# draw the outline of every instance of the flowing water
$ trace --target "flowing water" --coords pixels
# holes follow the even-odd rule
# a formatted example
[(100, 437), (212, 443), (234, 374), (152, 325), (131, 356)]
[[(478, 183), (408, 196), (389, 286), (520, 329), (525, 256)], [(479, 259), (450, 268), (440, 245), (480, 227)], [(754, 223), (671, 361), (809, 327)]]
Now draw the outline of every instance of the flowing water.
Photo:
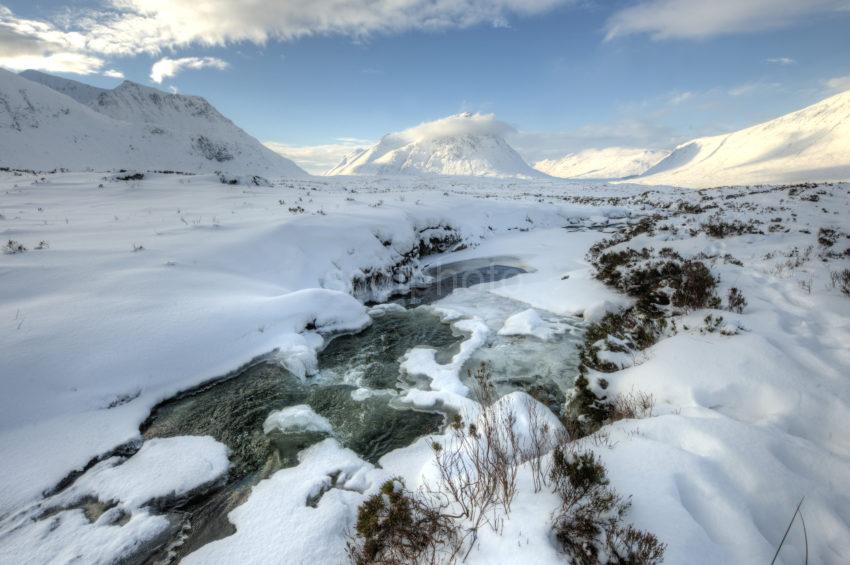
[(558, 411), (575, 372), (578, 327), (561, 319), (551, 321), (564, 330), (552, 340), (543, 341), (525, 336), (498, 336), (498, 330), (508, 316), (526, 308), (523, 304), (488, 292), (485, 285), (475, 285), (503, 280), (526, 271), (500, 262), (498, 258), (449, 264), (431, 269), (432, 283), (392, 300), (392, 304), (371, 310), (372, 324), (360, 332), (333, 336), (319, 355), (319, 373), (302, 381), (273, 360), (259, 362), (224, 380), (215, 381), (171, 399), (157, 406), (142, 428), (143, 439), (187, 435), (210, 435), (230, 448), (231, 469), (225, 485), (214, 492), (192, 499), (166, 512), (173, 526), (166, 540), (136, 555), (131, 562), (172, 563), (205, 544), (232, 534), (235, 530), (226, 515), (247, 499), (253, 486), (279, 469), (296, 465), (298, 452), (328, 436), (312, 431), (263, 431), (263, 425), (270, 412), (303, 403), (331, 423), (333, 438), (374, 464), (385, 454), (414, 442), (419, 437), (443, 431), (446, 414), (409, 409), (395, 400), (407, 388), (428, 385), (400, 375), (399, 359), (414, 346), (435, 348), (437, 362), (448, 363), (464, 338), (427, 305), (440, 299), (440, 305), (482, 318), (491, 329), (491, 336), (463, 368), (470, 371), (483, 362), (490, 366), (493, 379), (502, 391), (523, 389)]

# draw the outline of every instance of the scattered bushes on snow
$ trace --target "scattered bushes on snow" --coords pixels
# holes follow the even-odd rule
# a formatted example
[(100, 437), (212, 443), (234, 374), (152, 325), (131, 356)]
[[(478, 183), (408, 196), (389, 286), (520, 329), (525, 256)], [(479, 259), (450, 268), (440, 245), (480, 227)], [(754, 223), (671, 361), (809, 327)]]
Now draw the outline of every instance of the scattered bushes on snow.
[(727, 221), (723, 219), (721, 215), (717, 214), (710, 217), (707, 222), (701, 225), (701, 230), (711, 237), (720, 239), (731, 236), (747, 234), (757, 234), (764, 233), (757, 228), (756, 219), (745, 223), (738, 220)]
[(475, 396), (482, 408), (477, 422), (464, 424), (460, 418), (455, 419), (451, 426), (449, 439), (444, 446), (436, 442), (433, 446), (440, 482), (436, 489), (428, 489), (430, 493), (446, 496), (469, 524), (468, 536), (471, 545), (475, 543), (478, 530), (485, 525), (498, 532), (501, 526), (501, 516), (509, 514), (512, 501), (516, 493), (516, 479), (522, 455), (519, 439), (515, 428), (517, 417), (513, 410), (503, 407), (495, 409), (495, 392), (486, 367), (482, 365), (473, 375)]
[[(610, 487), (605, 468), (592, 453), (577, 453), (570, 437), (562, 433), (556, 435), (537, 410), (547, 410), (534, 402), (527, 402), (527, 434), (522, 442), (515, 431), (518, 419), (512, 409), (498, 403), (486, 366), (482, 366), (471, 376), (476, 397), (483, 408), (474, 423), (466, 423), (458, 416), (451, 422), (448, 441), (432, 444), (439, 477), (437, 484), (426, 484), (414, 493), (398, 478), (387, 481), (358, 507), (355, 531), (349, 536), (347, 547), (348, 556), (354, 564), (453, 563), (464, 560), (475, 545), (479, 529), (486, 526), (499, 533), (516, 492), (517, 475), (521, 464), (527, 462), (532, 472), (535, 493), (548, 486), (561, 499), (552, 527), (554, 543), (575, 562), (588, 565), (613, 564), (652, 565), (660, 562), (666, 548), (655, 536), (623, 523), (631, 504)], [(632, 393), (612, 404), (615, 416), (620, 419), (651, 415), (654, 401), (650, 394)]]
[(719, 306), (719, 299), (713, 294), (718, 281), (712, 274), (710, 269), (701, 261), (693, 259), (685, 259), (670, 248), (664, 248), (657, 255), (650, 249), (645, 248), (640, 251), (630, 249), (601, 253), (594, 262), (597, 278), (638, 300), (637, 307), (641, 312), (651, 315), (659, 315), (659, 308), (671, 305), (679, 308), (694, 309)]
[(358, 509), (356, 525), (356, 535), (349, 538), (347, 545), (347, 552), (352, 562), (358, 565), (375, 564), (398, 565), (414, 563), (428, 563), (451, 562), (459, 549), (455, 519), (446, 513), (445, 505), (433, 506), (428, 503), (432, 498), (426, 499), (406, 489), (404, 482), (399, 477), (382, 484), (379, 493), (368, 498)]
[(23, 253), (27, 251), (27, 249), (24, 245), (17, 241), (9, 239), (3, 247), (4, 254), (16, 254)]
[(127, 181), (144, 180), (144, 174), (139, 172), (135, 173), (130, 173), (117, 175), (113, 178), (118, 181)]
[(611, 564), (650, 565), (660, 563), (667, 547), (652, 534), (622, 523), (631, 504), (616, 493), (610, 486), (605, 468), (592, 452), (576, 453), (563, 446), (554, 449), (550, 478), (553, 488), (561, 499), (561, 506), (555, 515), (553, 526), (554, 537), (559, 548), (570, 557), (573, 563), (584, 565)]

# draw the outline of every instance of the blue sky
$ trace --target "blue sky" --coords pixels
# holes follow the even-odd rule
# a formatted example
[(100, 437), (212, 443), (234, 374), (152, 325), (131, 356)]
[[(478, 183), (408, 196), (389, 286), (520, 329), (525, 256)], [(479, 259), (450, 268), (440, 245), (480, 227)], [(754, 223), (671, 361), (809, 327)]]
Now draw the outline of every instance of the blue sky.
[(381, 135), (462, 111), (490, 113), (517, 128), (510, 140), (528, 160), (558, 156), (587, 147), (621, 146), (668, 147), (692, 137), (740, 128), (804, 106), (850, 86), (850, 3), (846, 0), (639, 0), (620, 1), (536, 0), (405, 0), (352, 0), (262, 3), (257, 0), (198, 0), (0, 1), (0, 65), (16, 70), (31, 66), (101, 86), (115, 86), (124, 78), (165, 89), (202, 95), (243, 128), (318, 172), (351, 148), (378, 139)]

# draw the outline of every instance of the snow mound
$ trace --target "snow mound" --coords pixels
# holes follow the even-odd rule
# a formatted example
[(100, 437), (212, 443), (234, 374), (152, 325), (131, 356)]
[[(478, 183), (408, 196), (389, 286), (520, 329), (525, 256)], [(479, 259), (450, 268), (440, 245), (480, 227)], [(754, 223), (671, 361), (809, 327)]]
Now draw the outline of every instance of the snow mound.
[(312, 408), (306, 405), (298, 405), (289, 407), (270, 413), (263, 425), (263, 431), (267, 434), (274, 430), (278, 430), (283, 432), (304, 431), (325, 433), (332, 434), (332, 425), (327, 419), (313, 411)]
[(588, 149), (578, 152), (568, 154), (558, 159), (541, 160), (533, 164), (535, 168), (553, 177), (573, 179), (620, 179), (640, 175), (670, 155), (670, 151), (633, 148), (610, 147), (601, 149)]
[(74, 484), (67, 496), (76, 499), (91, 495), (101, 501), (120, 500), (123, 506), (137, 508), (157, 499), (183, 496), (204, 485), (212, 483), (222, 477), (229, 470), (228, 447), (207, 436), (182, 436), (169, 438), (157, 438), (146, 441), (137, 453), (122, 463), (120, 458), (110, 458), (92, 468)]
[(325, 175), (403, 175), (413, 174), (531, 178), (546, 177), (543, 173), (532, 168), (523, 159), (504, 139), (504, 135), (512, 131), (510, 126), (496, 120), (492, 114), (486, 115), (466, 112), (430, 122), (399, 132), (386, 135), (375, 145), (367, 149), (359, 149), (346, 157)]
[[(235, 534), (205, 545), (184, 559), (183, 563), (228, 563), (257, 564), (268, 563), (270, 559), (269, 547), (278, 552), (273, 559), (288, 563), (346, 563), (345, 538), (339, 534), (353, 528), (357, 505), (362, 501), (362, 492), (371, 485), (368, 475), (374, 468), (348, 449), (342, 448), (334, 439), (327, 439), (299, 453), (299, 466), (281, 470), (255, 486), (248, 500), (229, 514), (229, 518), (236, 527)], [(305, 504), (309, 500), (316, 500), (315, 504)]]
[(560, 333), (566, 332), (566, 327), (544, 320), (536, 310), (532, 309), (528, 309), (511, 316), (506, 320), (503, 326), (498, 333), (499, 335), (508, 336), (530, 335), (542, 340), (548, 340)]
[(695, 139), (676, 148), (671, 155), (631, 182), (654, 185), (661, 184), (697, 188), (726, 185), (785, 183), (808, 181), (833, 181), (850, 179), (850, 91), (846, 91), (803, 109), (733, 133)]
[(306, 173), (291, 161), (271, 151), (223, 116), (203, 98), (163, 92), (127, 81), (112, 90), (102, 89), (74, 81), (28, 70), (19, 75), (0, 69), (0, 166), (41, 170), (65, 169), (72, 170), (167, 170), (192, 173), (219, 171), (236, 175), (260, 175), (274, 177), (307, 177)]
[(210, 437), (183, 436), (148, 440), (131, 458), (111, 457), (93, 466), (68, 488), (21, 513), (0, 529), (0, 538), (3, 542), (0, 552), (0, 563), (65, 563), (69, 562), (106, 563), (119, 562), (142, 544), (150, 542), (165, 533), (171, 527), (168, 518), (162, 515), (153, 514), (147, 506), (161, 500), (184, 497), (223, 478), (229, 469), (228, 448)]

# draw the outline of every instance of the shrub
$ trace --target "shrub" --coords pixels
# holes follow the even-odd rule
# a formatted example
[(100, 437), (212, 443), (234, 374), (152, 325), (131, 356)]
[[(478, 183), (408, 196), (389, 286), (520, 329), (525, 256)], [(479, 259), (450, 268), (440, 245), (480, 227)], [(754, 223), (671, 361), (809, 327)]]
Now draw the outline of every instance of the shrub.
[(379, 493), (367, 498), (358, 509), (356, 525), (356, 535), (350, 536), (347, 545), (347, 553), (352, 562), (359, 565), (374, 564), (385, 564), (390, 565), (426, 562), (435, 563), (444, 559), (452, 560), (457, 551), (456, 525), (454, 519), (444, 513), (444, 507), (433, 507), (425, 500), (408, 491), (400, 477), (382, 483)]
[(718, 214), (709, 218), (708, 222), (702, 224), (701, 229), (710, 236), (716, 238), (723, 238), (735, 235), (741, 235), (745, 233), (752, 234), (762, 233), (757, 228), (753, 220), (747, 223), (744, 223), (738, 220), (726, 221)]
[(682, 264), (680, 276), (672, 278), (671, 285), (676, 291), (671, 298), (674, 306), (692, 309), (697, 309), (707, 307), (719, 307), (719, 299), (714, 294), (714, 290), (718, 282), (706, 265), (700, 261), (688, 260)]
[(561, 505), (554, 518), (553, 533), (558, 547), (571, 558), (573, 563), (584, 565), (596, 565), (602, 563), (640, 565), (650, 565), (658, 563), (662, 560), (666, 547), (651, 533), (643, 532), (622, 523), (630, 507), (629, 502), (621, 498), (610, 486), (605, 468), (592, 452), (572, 453), (567, 448), (560, 446), (554, 450), (550, 478), (556, 493), (561, 499)]
[(821, 227), (819, 230), (817, 236), (818, 243), (822, 246), (826, 247), (830, 247), (834, 245), (838, 238), (838, 234), (835, 229)]
[(610, 415), (610, 421), (616, 421), (626, 419), (635, 419), (651, 417), (654, 409), (655, 403), (654, 396), (646, 392), (633, 390), (627, 394), (618, 396), (613, 400)]
[(18, 242), (13, 239), (9, 239), (3, 247), (3, 252), (7, 255), (14, 255), (17, 253), (25, 253), (27, 250), (23, 243)]
[(125, 181), (144, 180), (144, 173), (129, 173), (122, 175), (117, 175), (113, 178), (118, 181)]
[(747, 301), (741, 291), (735, 287), (729, 289), (727, 297), (728, 309), (733, 312), (742, 313), (744, 309), (747, 305)]
[(465, 426), (460, 418), (455, 419), (451, 427), (449, 439), (444, 446), (436, 442), (433, 446), (440, 481), (436, 490), (426, 486), (428, 493), (446, 495), (470, 525), (466, 538), (470, 536), (474, 545), (478, 529), (485, 525), (498, 532), (501, 523), (500, 514), (510, 514), (511, 503), (516, 492), (516, 480), (522, 455), (519, 440), (515, 432), (516, 415), (512, 410), (494, 406), (495, 395), (486, 366), (482, 365), (472, 376), (474, 380), (473, 390), (481, 408), (478, 420)]
[(850, 296), (850, 269), (844, 269), (841, 271), (832, 271), (830, 274), (833, 287), (839, 288), (843, 294)]
[(14, 240), (9, 239), (3, 248), (4, 254), (17, 254), (26, 252), (27, 248), (22, 244)]

